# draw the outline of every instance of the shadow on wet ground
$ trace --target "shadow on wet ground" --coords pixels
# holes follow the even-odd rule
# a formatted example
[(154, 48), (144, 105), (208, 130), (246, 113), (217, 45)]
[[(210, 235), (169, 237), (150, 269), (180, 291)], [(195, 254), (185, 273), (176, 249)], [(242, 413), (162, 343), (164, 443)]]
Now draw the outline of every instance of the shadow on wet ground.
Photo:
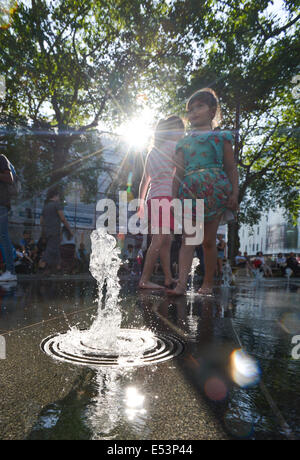
[[(284, 280), (269, 280), (256, 284), (251, 280), (240, 280), (236, 288), (217, 288), (215, 297), (190, 296), (171, 299), (160, 293), (137, 292), (134, 280), (128, 281), (121, 293), (122, 327), (144, 329), (177, 337), (184, 342), (184, 351), (179, 357), (152, 366), (124, 369), (101, 368), (97, 370), (57, 361), (46, 355), (40, 349), (40, 342), (49, 335), (64, 332), (74, 326), (84, 328), (90, 326), (96, 314), (96, 283), (87, 279), (24, 280), (15, 285), (0, 287), (0, 334), (6, 342), (6, 359), (0, 359), (1, 380), (0, 387), (0, 439), (105, 439), (128, 440), (149, 439), (153, 440), (218, 439), (293, 439), (300, 438), (299, 393), (300, 360), (293, 350), (292, 338), (300, 334), (300, 284), (292, 281), (289, 286)], [(241, 361), (237, 350), (243, 348), (253, 359), (250, 363)]]

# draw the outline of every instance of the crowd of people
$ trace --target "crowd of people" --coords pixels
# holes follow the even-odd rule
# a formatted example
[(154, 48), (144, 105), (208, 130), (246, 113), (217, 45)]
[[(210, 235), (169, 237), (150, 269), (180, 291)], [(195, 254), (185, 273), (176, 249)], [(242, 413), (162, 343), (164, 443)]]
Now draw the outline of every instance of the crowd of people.
[[(31, 230), (24, 230), (23, 237), (18, 243), (12, 243), (12, 249), (14, 264), (14, 269), (16, 274), (33, 274), (42, 273), (47, 274), (54, 273), (69, 274), (86, 273), (89, 269), (89, 255), (82, 241), (77, 247), (74, 236), (66, 242), (65, 229), (63, 229), (61, 239), (59, 243), (59, 258), (55, 266), (55, 270), (47, 270), (44, 264), (45, 252), (47, 245), (47, 238), (43, 235), (36, 241), (32, 239)], [(0, 273), (4, 273), (6, 262), (3, 248), (0, 244)]]
[[(0, 269), (2, 273), (0, 276), (0, 281), (16, 281), (16, 274), (32, 274), (40, 272), (47, 274), (53, 274), (57, 273), (68, 274), (73, 274), (83, 272), (87, 272), (89, 267), (89, 257), (83, 241), (77, 246), (75, 237), (64, 215), (60, 199), (60, 194), (57, 189), (53, 188), (48, 191), (41, 218), (41, 234), (39, 239), (35, 242), (29, 229), (24, 230), (22, 240), (12, 243), (7, 232), (1, 233), (0, 254)], [(2, 212), (2, 227), (7, 228), (7, 213), (8, 205)], [(9, 197), (7, 197), (9, 206)]]
[(296, 276), (300, 275), (300, 253), (297, 257), (293, 251), (285, 255), (279, 252), (277, 256), (272, 256), (264, 255), (261, 251), (256, 253), (256, 255), (250, 257), (247, 252), (242, 253), (239, 251), (235, 259), (235, 265), (240, 268), (246, 268), (250, 270), (257, 270), (262, 271), (265, 277), (270, 277), (274, 276), (275, 272), (280, 272), (281, 276), (285, 276), (287, 273), (287, 268), (291, 269), (290, 273)]
[[(221, 281), (223, 276), (224, 268), (228, 263), (232, 270), (246, 268), (246, 276), (254, 276), (256, 271), (262, 273), (264, 277), (287, 276), (287, 268), (291, 269), (290, 275), (297, 277), (300, 276), (300, 254), (297, 255), (292, 252), (285, 255), (281, 253), (277, 255), (265, 255), (261, 252), (257, 252), (256, 255), (248, 255), (248, 253), (239, 251), (232, 264), (227, 257), (227, 243), (225, 242), (223, 234), (218, 234), (216, 243), (218, 252), (215, 273), (215, 280)], [(135, 248), (132, 244), (128, 244), (128, 249), (123, 252), (122, 257), (124, 271), (133, 276), (141, 276), (143, 269), (147, 252), (139, 246)], [(172, 236), (170, 269), (173, 279), (177, 277), (179, 273), (179, 255), (181, 244), (181, 237), (176, 235)], [(199, 261), (197, 272), (200, 276), (204, 277), (205, 271), (203, 246), (199, 245), (196, 249), (194, 255)], [(164, 273), (163, 267), (158, 257), (154, 266), (153, 275), (160, 275)]]

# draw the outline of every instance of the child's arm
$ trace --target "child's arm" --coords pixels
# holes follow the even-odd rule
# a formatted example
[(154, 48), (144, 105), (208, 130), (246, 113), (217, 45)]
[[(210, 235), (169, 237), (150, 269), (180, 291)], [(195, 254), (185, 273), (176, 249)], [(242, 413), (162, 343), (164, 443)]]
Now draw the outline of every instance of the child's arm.
[(141, 179), (139, 190), (139, 198), (140, 200), (144, 200), (145, 199), (148, 188), (150, 182), (150, 178), (146, 171), (146, 169), (143, 174), (142, 181)]
[(232, 192), (230, 196), (227, 204), (230, 209), (234, 210), (238, 210), (238, 197), (239, 193), (238, 176), (238, 172), (231, 143), (230, 141), (224, 140), (224, 160), (223, 158), (224, 165), (224, 169), (232, 185)]
[(69, 227), (69, 223), (68, 223), (62, 210), (59, 210), (57, 211), (60, 219), (63, 224), (67, 229), (69, 232), (72, 237), (73, 235), (73, 233), (70, 226)]
[(150, 177), (147, 171), (147, 168), (148, 158), (147, 158), (142, 179), (140, 183), (139, 190), (139, 195), (140, 205), (138, 213), (140, 218), (143, 218), (144, 212), (144, 202), (149, 185), (150, 181)]
[(173, 198), (177, 198), (180, 185), (182, 182), (184, 175), (185, 171), (184, 162), (184, 155), (182, 149), (178, 149), (176, 154), (174, 158), (174, 162), (175, 164), (176, 170), (173, 182)]

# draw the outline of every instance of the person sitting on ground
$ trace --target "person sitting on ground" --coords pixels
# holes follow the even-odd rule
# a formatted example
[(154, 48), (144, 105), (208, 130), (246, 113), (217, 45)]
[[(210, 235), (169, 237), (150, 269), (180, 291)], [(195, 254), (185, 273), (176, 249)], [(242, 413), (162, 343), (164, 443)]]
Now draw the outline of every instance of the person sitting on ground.
[(267, 260), (264, 256), (262, 252), (263, 251), (259, 251), (258, 253), (257, 251), (256, 259), (261, 260), (262, 264), (261, 265), (262, 270), (264, 271), (264, 275), (267, 277), (272, 277), (272, 272), (271, 268), (267, 262)]
[(243, 256), (246, 260), (246, 263), (250, 268), (251, 264), (251, 259), (247, 252), (245, 251), (243, 255)]
[(247, 263), (250, 264), (250, 257), (246, 251), (244, 251), (243, 256), (246, 260)]
[(241, 251), (238, 251), (238, 255), (235, 258), (235, 263), (237, 267), (242, 268), (246, 266), (246, 262), (247, 262), (246, 258), (243, 256), (242, 255)]
[(272, 261), (270, 257), (265, 257), (265, 263), (263, 264), (263, 268), (265, 276), (267, 277), (271, 277), (273, 276), (272, 267)]
[(285, 269), (287, 265), (286, 262), (286, 257), (281, 253), (279, 253), (276, 259), (276, 264), (278, 268), (280, 268), (282, 276), (286, 275), (285, 274)]
[(223, 264), (222, 282), (224, 286), (228, 286), (232, 284), (233, 278), (232, 270), (231, 268), (230, 261), (224, 257)]
[(38, 250), (37, 246), (32, 238), (31, 232), (28, 230), (24, 230), (23, 234), (23, 238), (20, 241), (20, 245), (22, 249), (23, 252), (26, 253), (29, 258), (33, 261), (34, 265), (35, 265), (37, 260)]
[[(246, 262), (247, 276), (249, 276), (251, 272), (252, 267), (251, 265), (251, 261), (250, 257), (246, 251), (244, 251), (243, 256), (245, 258)], [(250, 269), (250, 273), (249, 271)]]
[(286, 268), (290, 268), (293, 272), (293, 273), (296, 277), (300, 272), (300, 268), (299, 265), (295, 256), (295, 253), (291, 252), (288, 257), (286, 261)]
[(49, 189), (42, 213), (41, 220), (42, 231), (44, 236), (46, 237), (46, 248), (39, 264), (39, 269), (44, 269), (46, 268), (53, 273), (60, 270), (60, 251), (61, 229), (61, 222), (65, 226), (71, 235), (73, 234), (63, 212), (63, 206), (60, 201), (60, 193), (58, 189), (54, 188), (53, 189)]
[(17, 274), (29, 274), (33, 273), (34, 263), (27, 253), (23, 248), (21, 245), (15, 245), (15, 270)]
[(32, 239), (31, 232), (28, 230), (24, 230), (23, 234), (23, 238), (20, 241), (20, 246), (21, 246), (23, 251), (26, 251), (30, 256), (31, 254), (31, 253), (34, 249), (36, 246), (34, 240)]
[(257, 253), (255, 258), (252, 260), (251, 265), (252, 266), (254, 270), (260, 270), (258, 271), (263, 272), (262, 266), (263, 264), (261, 257), (258, 256), (258, 253)]

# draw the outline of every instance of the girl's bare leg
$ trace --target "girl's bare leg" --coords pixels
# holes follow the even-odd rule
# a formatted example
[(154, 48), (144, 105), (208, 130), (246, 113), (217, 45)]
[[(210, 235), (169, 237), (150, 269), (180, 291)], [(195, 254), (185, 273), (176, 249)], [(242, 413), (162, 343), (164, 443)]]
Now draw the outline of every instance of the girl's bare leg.
[(150, 279), (153, 273), (155, 265), (159, 255), (165, 235), (158, 234), (160, 235), (153, 235), (151, 244), (147, 252), (145, 263), (142, 275), (138, 286), (142, 289), (163, 289), (163, 286), (150, 282)]
[(188, 278), (190, 272), (196, 246), (186, 244), (186, 237), (184, 237), (183, 240), (179, 255), (179, 280), (175, 289), (173, 290), (169, 290), (168, 293), (170, 295), (175, 295), (177, 296), (185, 294), (187, 286), (187, 282)]
[(211, 222), (206, 222), (204, 225), (204, 236), (203, 245), (205, 265), (205, 275), (202, 287), (199, 291), (199, 293), (208, 293), (212, 292), (212, 288), (214, 283), (214, 274), (216, 269), (217, 261), (217, 254), (216, 239), (217, 231), (220, 222), (221, 216), (219, 216)]
[(165, 277), (165, 286), (169, 286), (173, 281), (171, 270), (170, 254), (171, 252), (171, 235), (167, 234), (165, 235), (161, 235), (164, 237), (160, 250), (160, 259), (163, 270)]

